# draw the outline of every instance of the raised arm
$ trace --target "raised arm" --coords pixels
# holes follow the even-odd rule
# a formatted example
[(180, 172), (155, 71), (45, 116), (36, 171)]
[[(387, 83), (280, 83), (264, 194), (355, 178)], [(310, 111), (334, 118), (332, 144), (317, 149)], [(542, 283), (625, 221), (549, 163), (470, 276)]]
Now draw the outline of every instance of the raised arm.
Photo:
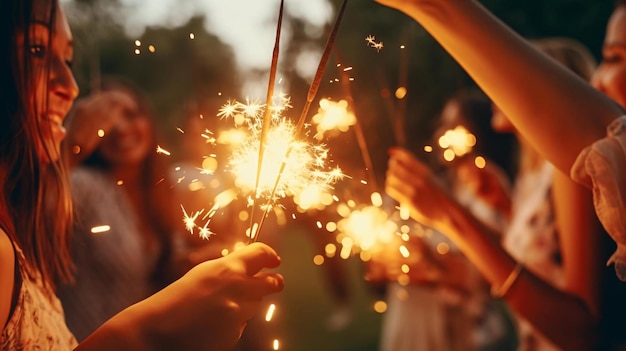
[(572, 164), (582, 149), (606, 135), (606, 126), (623, 112), (620, 107), (604, 95), (530, 45), (521, 37), (496, 18), (475, 0), (376, 0), (381, 4), (400, 10), (418, 21), (452, 56), (503, 111), (525, 138), (551, 162), (564, 172), (569, 173)]
[[(455, 201), (448, 196), (433, 180), (434, 176), (429, 169), (405, 150), (398, 149), (392, 152), (387, 173), (386, 190), (389, 195), (410, 209), (411, 217), (434, 228), (447, 235), (476, 267), (490, 284), (503, 294), (509, 306), (533, 325), (535, 329), (560, 348), (567, 350), (593, 350), (598, 340), (598, 302), (601, 286), (598, 282), (598, 273), (602, 260), (593, 255), (599, 251), (597, 241), (601, 238), (589, 228), (595, 228), (589, 201), (584, 194), (572, 194), (570, 189), (560, 187), (556, 196), (560, 202), (555, 205), (559, 223), (568, 222), (561, 230), (563, 265), (565, 280), (564, 286), (560, 288), (540, 278), (527, 270), (522, 270), (518, 278), (511, 285), (507, 283), (516, 268), (517, 263), (492, 236), (485, 233), (479, 222)], [(573, 211), (569, 217), (562, 214), (568, 211)]]

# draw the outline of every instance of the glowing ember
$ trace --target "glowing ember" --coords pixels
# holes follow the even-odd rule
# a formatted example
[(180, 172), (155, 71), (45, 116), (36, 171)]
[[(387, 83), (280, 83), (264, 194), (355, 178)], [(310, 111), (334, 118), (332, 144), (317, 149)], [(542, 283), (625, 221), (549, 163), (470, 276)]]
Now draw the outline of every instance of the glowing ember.
[(164, 154), (169, 156), (170, 155), (172, 154), (168, 151), (164, 149), (158, 145), (157, 146), (156, 152), (159, 153)]
[(342, 132), (346, 132), (350, 127), (356, 123), (356, 118), (354, 114), (348, 110), (348, 102), (345, 100), (341, 100), (336, 102), (326, 99), (321, 99), (319, 103), (320, 107), (317, 114), (312, 117), (312, 122), (317, 125), (317, 132), (315, 136), (316, 139), (321, 140), (323, 137), (324, 132), (336, 129), (340, 130)]
[(91, 233), (96, 234), (106, 232), (110, 230), (110, 226), (108, 225), (102, 225), (100, 226), (96, 226), (91, 228)]
[(271, 321), (276, 308), (275, 304), (270, 304), (267, 311), (265, 318), (266, 321)]
[(447, 161), (451, 161), (456, 157), (468, 154), (476, 144), (476, 137), (462, 126), (458, 126), (454, 129), (447, 130), (439, 139), (438, 142), (440, 147), (445, 150), (444, 153), (444, 157)]

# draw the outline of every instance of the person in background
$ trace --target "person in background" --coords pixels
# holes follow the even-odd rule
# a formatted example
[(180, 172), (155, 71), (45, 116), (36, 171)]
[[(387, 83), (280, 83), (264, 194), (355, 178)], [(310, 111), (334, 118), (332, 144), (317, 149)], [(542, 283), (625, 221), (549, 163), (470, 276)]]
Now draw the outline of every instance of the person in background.
[[(387, 290), (388, 309), (383, 319), (381, 350), (483, 350), (500, 347), (507, 342), (507, 320), (505, 312), (489, 297), (487, 284), (454, 244), (439, 232), (417, 226), (408, 241), (401, 241), (384, 249), (373, 257), (369, 266), (376, 265), (390, 281)], [(447, 100), (438, 119), (438, 127), (433, 136), (433, 150), (426, 154), (438, 170), (440, 180), (453, 197), (492, 230), (501, 233), (507, 224), (510, 216), (510, 181), (505, 170), (514, 153), (514, 140), (509, 136), (498, 134), (490, 126), (491, 104), (488, 98), (478, 90), (466, 89), (458, 92)], [(444, 149), (439, 147), (439, 141), (452, 133), (457, 133), (457, 141), (473, 135), (475, 142), (471, 147), (465, 142), (454, 145), (455, 159), (444, 159)], [(406, 258), (400, 255), (399, 244), (409, 248), (410, 254)], [(477, 158), (486, 160), (486, 165), (475, 166)], [(478, 176), (470, 181), (467, 173)]]
[[(615, 260), (620, 261), (620, 246), (624, 237), (619, 225), (623, 212), (615, 212), (613, 208), (623, 208), (623, 201), (615, 199), (624, 180), (618, 173), (620, 152), (612, 136), (619, 134), (618, 121), (611, 130), (611, 136), (583, 152), (575, 166), (574, 162), (584, 148), (603, 137), (605, 127), (623, 113), (623, 109), (577, 76), (505, 26), (474, 0), (463, 0), (451, 2), (433, 1), (391, 1), (379, 1), (405, 12), (421, 23), (468, 72), (528, 142), (559, 170), (568, 173), (573, 164), (572, 177), (590, 185), (593, 178), (596, 213), (611, 236), (619, 245)], [(428, 187), (403, 188), (399, 179), (408, 179), (406, 172), (413, 172), (427, 177), (425, 167), (414, 163), (408, 153), (398, 150), (390, 166), (399, 178), (387, 184), (387, 190), (400, 201), (411, 205), (414, 217), (440, 227), (458, 244), (491, 284), (495, 295), (505, 298), (510, 307), (526, 320), (553, 345), (567, 350), (588, 349), (612, 349), (623, 347), (623, 296), (619, 297), (620, 286), (614, 285), (602, 264), (610, 255), (606, 253), (612, 246), (591, 222), (580, 223), (580, 213), (587, 213), (583, 206), (591, 206), (590, 194), (579, 193), (574, 190), (554, 191), (555, 196), (566, 195), (565, 207), (558, 211), (559, 245), (562, 249), (563, 273), (566, 287), (562, 289), (548, 283), (504, 251), (498, 244), (484, 238), (480, 231), (474, 230), (475, 222), (456, 206), (449, 207), (445, 217), (420, 205), (414, 191), (429, 191)], [(617, 23), (623, 21), (624, 6), (619, 4), (609, 24), (606, 44), (613, 49), (621, 41)], [(605, 58), (597, 71), (609, 78), (602, 66), (619, 66), (614, 59), (609, 61)], [(446, 198), (431, 192), (432, 196), (448, 203)], [(617, 274), (621, 274), (617, 263)]]
[(156, 134), (151, 110), (144, 96), (129, 83), (119, 79), (104, 79), (101, 90), (78, 101), (66, 124), (68, 132), (66, 145), (74, 147), (69, 156), (70, 164), (77, 164), (71, 172), (71, 188), (75, 209), (75, 217), (72, 255), (76, 268), (75, 283), (59, 285), (58, 293), (65, 310), (67, 324), (78, 340), (83, 340), (104, 322), (123, 309), (153, 294), (184, 273), (192, 265), (184, 265), (173, 253), (173, 243), (183, 230), (182, 215), (172, 183), (166, 176), (165, 155), (157, 154)]
[[(566, 206), (572, 197), (589, 196), (586, 190), (578, 186), (565, 175), (555, 171), (553, 165), (546, 161), (516, 130), (499, 108), (494, 105), (494, 113), (492, 123), (495, 129), (503, 133), (514, 133), (520, 144), (520, 158), (517, 174), (515, 178), (512, 196), (513, 218), (503, 237), (503, 246), (515, 259), (542, 279), (549, 282), (560, 289), (567, 289), (571, 278), (566, 277), (567, 267), (563, 261), (563, 255), (570, 255), (566, 250), (567, 241), (561, 246), (562, 227), (569, 231), (568, 236), (577, 236), (576, 231), (581, 229), (573, 223), (585, 223), (596, 216), (590, 206), (587, 212), (577, 211), (577, 222), (568, 219), (573, 228), (565, 226), (562, 219), (567, 219), (567, 214), (562, 213), (563, 209), (576, 210)], [(595, 60), (587, 48), (577, 41), (569, 38), (554, 37), (531, 41), (535, 46), (585, 80), (590, 80), (596, 66)], [(522, 317), (518, 316), (517, 321), (521, 350), (552, 350), (556, 349)], [(577, 275), (582, 279), (580, 271), (569, 275)], [(598, 294), (599, 290), (593, 293)]]
[(63, 121), (78, 94), (78, 89), (71, 70), (73, 50), (71, 32), (62, 8), (57, 0), (21, 0), (0, 2), (0, 85), (4, 94), (0, 104), (0, 210), (0, 323), (3, 327), (0, 337), (0, 349), (12, 350), (23, 349), (101, 350), (124, 349), (205, 349), (226, 350), (232, 348), (239, 338), (247, 320), (256, 313), (264, 296), (281, 290), (284, 284), (282, 276), (260, 270), (278, 266), (280, 261), (276, 253), (266, 245), (255, 243), (220, 259), (204, 262), (194, 267), (183, 276), (155, 294), (122, 311), (107, 321), (79, 345), (65, 324), (63, 309), (55, 293), (57, 281), (72, 281), (72, 267), (69, 244), (72, 221), (72, 203), (64, 164), (60, 162), (62, 141), (66, 134)]

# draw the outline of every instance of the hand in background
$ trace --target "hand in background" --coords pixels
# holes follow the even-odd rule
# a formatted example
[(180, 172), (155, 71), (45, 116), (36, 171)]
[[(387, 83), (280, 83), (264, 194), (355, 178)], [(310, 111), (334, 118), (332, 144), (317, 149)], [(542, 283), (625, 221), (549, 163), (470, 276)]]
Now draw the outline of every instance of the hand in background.
[(400, 148), (395, 148), (390, 151), (391, 156), (388, 165), (385, 188), (386, 192), (403, 206), (408, 206), (412, 218), (418, 222), (446, 233), (446, 225), (449, 220), (448, 210), (456, 204), (439, 183), (429, 168), (417, 159), (407, 150)]
[(70, 167), (75, 166), (94, 152), (100, 142), (102, 136), (99, 133), (106, 135), (123, 115), (124, 111), (123, 107), (136, 104), (130, 96), (120, 91), (113, 90), (111, 91), (97, 92), (76, 102), (74, 109), (67, 119), (67, 128), (68, 134), (65, 142), (66, 148), (73, 157), (70, 158)]

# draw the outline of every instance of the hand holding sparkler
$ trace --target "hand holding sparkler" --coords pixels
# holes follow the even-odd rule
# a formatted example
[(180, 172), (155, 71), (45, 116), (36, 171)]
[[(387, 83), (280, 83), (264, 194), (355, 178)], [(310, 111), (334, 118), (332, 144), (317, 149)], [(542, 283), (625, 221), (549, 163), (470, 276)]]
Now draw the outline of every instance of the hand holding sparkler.
[(449, 226), (449, 209), (459, 205), (447, 193), (437, 180), (429, 168), (418, 160), (407, 150), (400, 148), (391, 149), (386, 178), (385, 191), (403, 206), (409, 206), (410, 216), (418, 222), (446, 233)]
[[(160, 350), (231, 350), (240, 338), (247, 321), (260, 309), (263, 296), (281, 291), (284, 285), (282, 276), (275, 273), (261, 272), (265, 268), (275, 268), (281, 262), (275, 251), (265, 244), (256, 243), (242, 248), (223, 258), (204, 262), (193, 268), (181, 278), (151, 297), (136, 304), (120, 313), (104, 325), (101, 331), (90, 336), (83, 345), (96, 346), (96, 349), (107, 349), (107, 344), (118, 342), (107, 338), (120, 328), (142, 328), (137, 333), (139, 340), (131, 339), (147, 349)], [(113, 333), (107, 335), (107, 330)]]

